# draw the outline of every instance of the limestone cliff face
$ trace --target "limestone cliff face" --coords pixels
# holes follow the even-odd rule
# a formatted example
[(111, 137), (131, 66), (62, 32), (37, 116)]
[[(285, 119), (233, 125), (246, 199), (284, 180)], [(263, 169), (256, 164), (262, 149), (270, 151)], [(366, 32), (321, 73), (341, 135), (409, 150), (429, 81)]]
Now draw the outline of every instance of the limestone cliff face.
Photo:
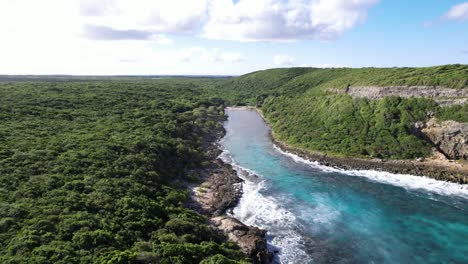
[(468, 89), (454, 89), (441, 87), (425, 86), (388, 86), (384, 87), (364, 86), (349, 86), (344, 89), (329, 89), (329, 91), (339, 93), (345, 93), (353, 97), (363, 97), (371, 99), (378, 99), (389, 96), (399, 96), (405, 98), (413, 97), (420, 98), (430, 98), (437, 102), (441, 106), (447, 106), (459, 104), (464, 104), (468, 103)]
[(349, 87), (348, 93), (352, 96), (361, 97), (367, 97), (372, 99), (376, 99), (388, 96), (413, 97), (433, 98), (444, 97), (468, 97), (468, 89), (453, 89), (440, 87), (420, 86), (390, 86), (388, 87)]
[(425, 124), (420, 123), (416, 124), (416, 127), (423, 135), (427, 139), (440, 151), (449, 159), (459, 160), (461, 159), (468, 160), (468, 123), (462, 123), (451, 121), (438, 122), (434, 117)]

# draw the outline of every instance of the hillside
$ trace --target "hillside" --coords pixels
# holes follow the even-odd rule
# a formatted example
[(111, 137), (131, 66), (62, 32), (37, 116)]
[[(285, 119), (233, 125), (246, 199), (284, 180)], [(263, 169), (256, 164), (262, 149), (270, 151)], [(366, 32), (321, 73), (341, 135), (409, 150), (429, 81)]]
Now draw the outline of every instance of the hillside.
[[(250, 104), (261, 106), (265, 116), (271, 124), (274, 134), (278, 139), (298, 148), (341, 156), (365, 157), (387, 159), (412, 159), (431, 156), (432, 143), (415, 134), (414, 123), (425, 122), (434, 117), (441, 121), (450, 120), (461, 122), (468, 122), (468, 105), (464, 103), (468, 94), (468, 65), (447, 65), (423, 68), (371, 68), (351, 69), (347, 68), (333, 69), (301, 68), (266, 70), (249, 74), (230, 80), (222, 86), (228, 100), (234, 104)], [(362, 93), (363, 89), (371, 92), (378, 89), (388, 92), (390, 96), (356, 96), (351, 92), (357, 90)], [(407, 97), (401, 93), (402, 89), (412, 90)], [(442, 105), (438, 100), (451, 101)], [(441, 93), (442, 89), (449, 92)]]
[(231, 103), (257, 103), (259, 98), (274, 95), (292, 95), (304, 92), (311, 89), (327, 90), (327, 88), (338, 89), (345, 89), (348, 85), (355, 86), (372, 86), (376, 87), (395, 86), (437, 86), (456, 89), (464, 89), (468, 88), (468, 65), (446, 65), (442, 66), (421, 68), (330, 68), (326, 69), (320, 68), (284, 68), (259, 71), (228, 80), (218, 87), (229, 94), (225, 97), (231, 100)]

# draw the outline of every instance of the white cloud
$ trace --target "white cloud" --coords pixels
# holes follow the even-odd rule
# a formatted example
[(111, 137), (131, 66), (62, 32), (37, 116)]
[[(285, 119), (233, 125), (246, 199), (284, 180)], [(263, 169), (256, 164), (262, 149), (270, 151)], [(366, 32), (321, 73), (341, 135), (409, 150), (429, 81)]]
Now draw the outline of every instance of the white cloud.
[(27, 34), (34, 33), (42, 34), (68, 35), (79, 36), (97, 40), (148, 40), (162, 34), (186, 34), (214, 39), (245, 41), (288, 41), (300, 39), (318, 39), (323, 40), (334, 39), (361, 22), (365, 20), (369, 8), (376, 4), (379, 0), (257, 0), (239, 0), (236, 4), (231, 0), (102, 0), (71, 0), (67, 1), (51, 0), (36, 1), (24, 0), (1, 0), (0, 5), (0, 31), (4, 27)]
[(192, 0), (188, 1), (184, 0), (108, 0), (104, 1), (78, 0), (80, 7), (80, 12), (81, 16), (85, 17), (87, 23), (92, 25), (112, 28), (116, 30), (134, 30), (157, 33), (170, 33), (175, 34), (190, 33), (194, 33), (199, 30), (206, 16), (208, 4), (208, 0)]
[[(220, 65), (224, 67), (214, 67), (196, 70), (219, 72), (226, 71), (230, 67), (246, 60), (246, 57), (235, 50), (224, 50), (201, 47), (190, 48), (196, 41), (185, 36), (242, 41), (289, 41), (299, 39), (328, 39), (336, 37), (364, 20), (368, 9), (379, 0), (241, 0), (234, 4), (231, 0), (59, 0), (0, 0), (0, 73), (38, 73), (42, 74), (59, 73), (90, 74), (142, 73), (188, 72), (186, 65), (198, 63), (207, 66)], [(244, 71), (249, 67), (265, 67), (270, 62), (264, 61), (253, 61), (241, 69)], [(187, 43), (178, 43), (178, 48), (173, 44), (178, 39), (188, 39)], [(285, 65), (294, 64), (283, 57), (279, 64)], [(192, 69), (200, 66), (191, 65)]]
[(369, 8), (376, 4), (378, 0), (303, 0), (241, 0), (234, 4), (231, 0), (217, 0), (211, 1), (208, 10), (208, 20), (203, 29), (203, 36), (207, 38), (218, 39), (248, 41), (288, 41), (300, 39), (311, 39), (328, 40), (336, 38), (359, 23), (365, 20)]
[(280, 54), (276, 55), (275, 55), (273, 59), (274, 64), (278, 66), (291, 66), (294, 64), (295, 60), (294, 58), (288, 55)]
[(162, 34), (156, 34), (158, 35), (153, 35), (151, 38), (151, 40), (158, 44), (163, 45), (169, 45), (173, 44), (173, 40), (167, 37), (166, 35)]
[(115, 1), (113, 0), (98, 0), (100, 1), (92, 0), (81, 0), (79, 4), (79, 11), (80, 15), (87, 16), (99, 16), (104, 15), (109, 12), (116, 12)]
[(448, 12), (444, 15), (444, 17), (451, 20), (464, 21), (468, 20), (468, 2), (463, 2), (465, 3), (458, 4), (454, 6), (452, 6)]
[(213, 62), (229, 62), (231, 63), (243, 61), (245, 60), (243, 56), (239, 53), (231, 52), (222, 52), (218, 49), (213, 49), (211, 50), (205, 50), (202, 52), (202, 56), (206, 61)]
[[(131, 37), (140, 39), (156, 33), (200, 35), (210, 39), (217, 39), (243, 41), (288, 41), (300, 39), (311, 39), (328, 40), (336, 38), (359, 23), (365, 20), (369, 8), (376, 4), (380, 0), (254, 0), (241, 0), (234, 4), (232, 0), (115, 0), (96, 1), (86, 0), (78, 0), (80, 5), (79, 13), (88, 26), (84, 28), (84, 35), (100, 39), (107, 38), (114, 39), (111, 35), (116, 35), (118, 39)], [(103, 37), (99, 37), (97, 33), (102, 33)]]
[(96, 40), (148, 40), (155, 34), (149, 31), (129, 29), (131, 30), (120, 30), (105, 26), (85, 25), (84, 32), (83, 36), (89, 39)]
[(180, 61), (185, 62), (191, 61), (197, 58), (209, 63), (218, 62), (234, 63), (236, 62), (245, 61), (245, 58), (240, 53), (232, 52), (224, 52), (217, 48), (212, 49), (208, 49), (201, 47), (190, 47), (192, 48), (184, 49), (180, 50), (181, 58), (180, 56)]

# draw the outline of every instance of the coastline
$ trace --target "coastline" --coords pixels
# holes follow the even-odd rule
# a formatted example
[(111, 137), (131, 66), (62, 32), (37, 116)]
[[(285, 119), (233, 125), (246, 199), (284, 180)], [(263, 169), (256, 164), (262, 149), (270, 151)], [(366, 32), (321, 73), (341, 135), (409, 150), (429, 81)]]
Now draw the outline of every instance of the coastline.
[[(256, 227), (246, 225), (229, 213), (238, 203), (243, 194), (244, 182), (229, 161), (223, 158), (222, 151), (219, 141), (225, 136), (225, 131), (223, 126), (218, 133), (214, 132), (216, 140), (211, 139), (207, 151), (212, 163), (204, 170), (203, 183), (192, 188), (192, 199), (201, 207), (197, 210), (208, 217), (212, 228), (216, 229), (225, 234), (229, 240), (238, 244), (242, 252), (254, 263), (271, 263), (274, 254), (267, 248), (266, 235), (267, 231)], [(416, 183), (418, 189), (425, 184), (431, 188), (430, 190), (436, 193), (455, 195), (466, 198), (466, 192), (452, 192), (458, 188), (456, 184), (433, 180), (446, 180), (447, 174), (447, 169), (434, 166), (428, 167), (445, 178), (427, 177), (417, 177), (413, 169), (418, 168), (409, 161), (379, 161), (354, 158), (344, 158), (310, 153), (291, 147), (277, 139), (270, 129), (269, 136), (275, 147), (289, 155), (294, 154), (306, 160), (316, 162), (322, 165), (348, 170), (381, 171), (399, 174), (411, 174), (399, 176), (405, 178), (404, 182)], [(225, 107), (231, 110), (245, 110), (256, 111), (268, 125), (268, 122), (259, 108), (247, 106), (243, 107)], [(425, 170), (421, 170), (422, 176), (428, 176)], [(382, 177), (389, 177), (385, 174), (378, 174)], [(456, 178), (450, 182), (459, 183)], [(391, 184), (395, 183), (390, 181), (382, 181)], [(404, 178), (396, 178), (399, 182)], [(434, 189), (434, 184), (439, 189)], [(390, 180), (395, 179), (390, 176)]]
[(213, 133), (214, 138), (209, 139), (210, 143), (207, 147), (207, 152), (210, 162), (209, 166), (199, 171), (203, 183), (189, 186), (191, 199), (190, 200), (189, 207), (208, 217), (210, 226), (227, 236), (229, 240), (237, 244), (242, 252), (254, 263), (263, 264), (271, 263), (274, 254), (268, 250), (266, 239), (266, 235), (267, 231), (253, 226), (246, 225), (239, 220), (231, 216), (227, 215), (238, 203), (243, 193), (242, 185), (243, 181), (238, 175), (231, 165), (225, 162), (219, 157), (222, 152), (218, 141), (225, 136), (224, 126), (218, 130)]
[(408, 174), (418, 176), (424, 176), (438, 180), (462, 184), (468, 184), (468, 166), (463, 166), (456, 163), (452, 164), (448, 163), (439, 163), (432, 161), (394, 160), (366, 159), (362, 158), (333, 156), (320, 153), (314, 153), (290, 146), (276, 137), (271, 129), (271, 125), (265, 117), (260, 109), (256, 107), (247, 107), (244, 109), (251, 109), (257, 111), (262, 118), (270, 127), (270, 137), (274, 145), (283, 151), (291, 153), (309, 161), (316, 161), (322, 165), (339, 168), (347, 170), (368, 170), (383, 171), (398, 174)]

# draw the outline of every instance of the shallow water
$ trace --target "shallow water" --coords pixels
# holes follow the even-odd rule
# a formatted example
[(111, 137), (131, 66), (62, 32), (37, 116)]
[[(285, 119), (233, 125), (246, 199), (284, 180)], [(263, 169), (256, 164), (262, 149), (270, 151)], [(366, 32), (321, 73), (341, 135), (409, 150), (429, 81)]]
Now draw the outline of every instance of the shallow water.
[(225, 124), (227, 134), (221, 143), (224, 151), (221, 157), (226, 161), (232, 163), (244, 180), (244, 194), (239, 204), (234, 210), (233, 214), (242, 221), (268, 230), (268, 241), (271, 249), (277, 251), (275, 262), (282, 263), (468, 263), (468, 187), (456, 184), (437, 181), (428, 178), (371, 171), (346, 171), (332, 168), (306, 161), (294, 155), (283, 152), (274, 146), (269, 137), (269, 129), (255, 110), (238, 110), (228, 109), (229, 120)]

